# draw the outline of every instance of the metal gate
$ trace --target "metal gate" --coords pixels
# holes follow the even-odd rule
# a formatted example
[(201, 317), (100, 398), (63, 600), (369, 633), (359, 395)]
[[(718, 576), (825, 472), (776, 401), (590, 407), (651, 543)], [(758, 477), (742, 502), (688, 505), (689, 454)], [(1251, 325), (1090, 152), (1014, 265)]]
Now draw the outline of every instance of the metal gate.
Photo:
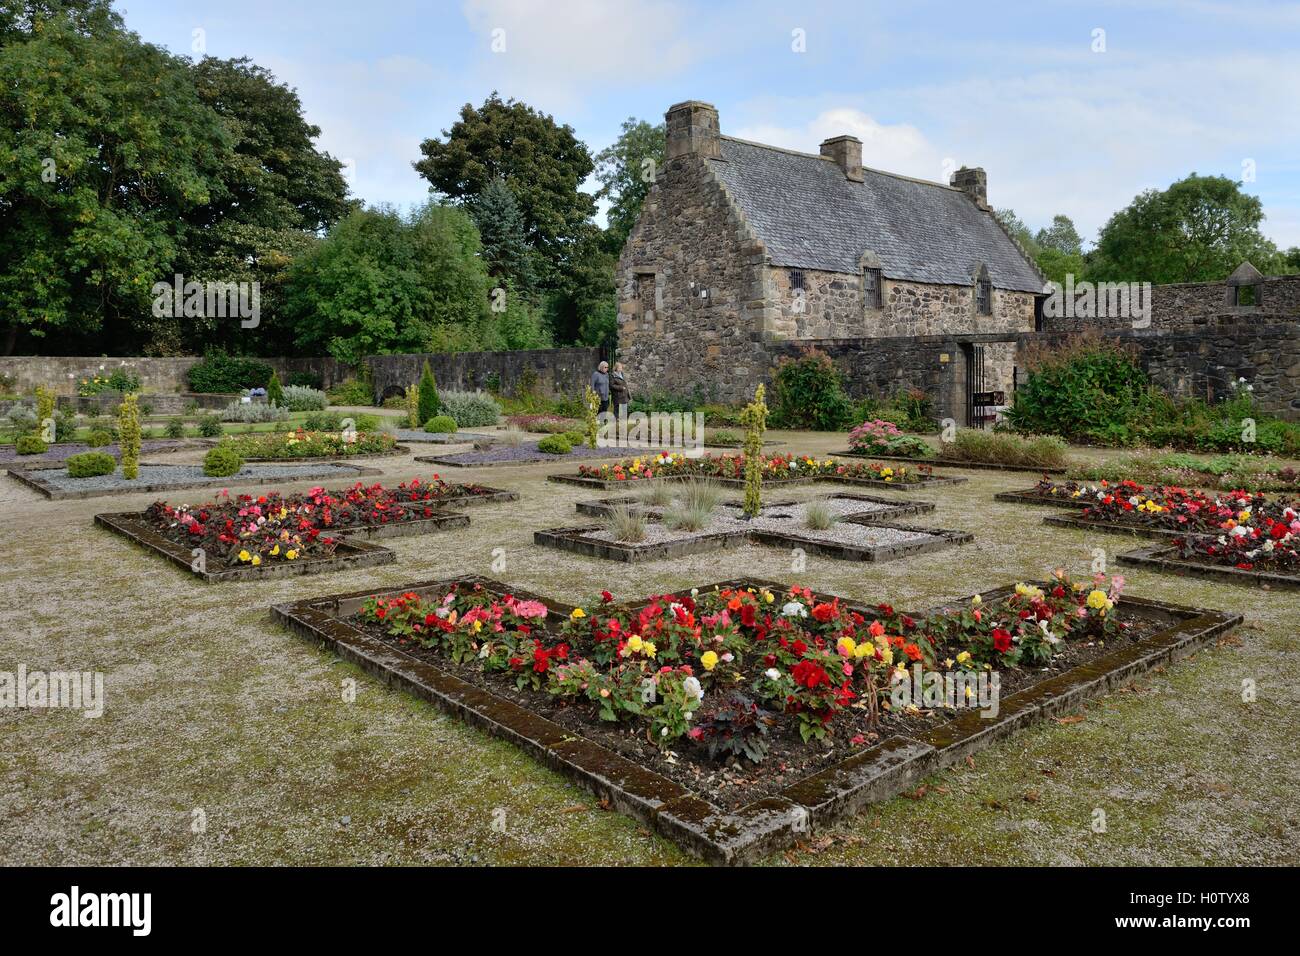
[(983, 345), (967, 343), (962, 346), (966, 364), (966, 423), (968, 427), (983, 428), (985, 423), (985, 405), (980, 402), (985, 396), (985, 357)]

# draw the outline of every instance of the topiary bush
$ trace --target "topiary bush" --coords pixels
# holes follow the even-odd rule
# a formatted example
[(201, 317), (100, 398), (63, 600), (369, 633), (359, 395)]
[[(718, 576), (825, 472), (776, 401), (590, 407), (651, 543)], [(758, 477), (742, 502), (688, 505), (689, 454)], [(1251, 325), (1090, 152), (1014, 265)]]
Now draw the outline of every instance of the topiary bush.
[(95, 448), (106, 446), (113, 442), (113, 436), (109, 431), (102, 429), (95, 429), (90, 432), (87, 437), (86, 442), (90, 447)]
[(117, 463), (112, 455), (102, 452), (85, 452), (68, 457), (66, 465), (69, 476), (75, 478), (85, 478), (111, 474), (117, 469)]
[(228, 477), (236, 474), (244, 467), (244, 460), (233, 446), (227, 442), (222, 442), (208, 452), (205, 456), (203, 466), (204, 474), (210, 477)]
[(226, 392), (237, 392), (251, 388), (267, 388), (274, 371), (271, 365), (253, 359), (234, 357), (219, 351), (207, 353), (203, 359), (188, 370), (187, 377), (191, 391), (203, 393)]
[(426, 421), (438, 415), (442, 408), (433, 373), (427, 359), (424, 363), (418, 386), (418, 420)]
[(199, 435), (203, 437), (217, 437), (223, 434), (223, 430), (220, 417), (214, 413), (206, 413), (198, 417), (197, 424)]
[(566, 435), (548, 435), (538, 441), (538, 450), (547, 454), (566, 455), (572, 452), (573, 446)]
[(273, 371), (266, 387), (267, 393), (267, 401), (272, 404), (284, 406), (284, 390), (277, 373)]
[(185, 422), (179, 417), (170, 418), (167, 423), (165, 431), (167, 437), (174, 439), (178, 439), (183, 437), (185, 433)]
[(457, 422), (451, 417), (447, 415), (437, 415), (425, 422), (424, 427), (425, 432), (437, 434), (450, 433), (456, 432), (457, 428)]
[(139, 459), (141, 448), (141, 434), (140, 415), (137, 394), (127, 393), (117, 410), (117, 427), (122, 471), (124, 479), (133, 480), (139, 477)]
[(48, 444), (37, 434), (20, 435), (15, 442), (15, 450), (18, 455), (31, 455), (44, 454), (48, 449)]
[[(502, 412), (501, 405), (491, 396), (483, 392), (446, 391), (440, 397), (440, 401), (442, 413), (452, 417), (460, 428), (482, 427), (497, 424)], [(422, 420), (428, 421), (428, 417), (422, 416)]]
[(844, 390), (842, 376), (827, 354), (811, 350), (800, 359), (785, 359), (779, 365), (773, 379), (773, 397), (772, 426), (783, 428), (835, 431), (845, 428), (854, 418), (854, 408)]

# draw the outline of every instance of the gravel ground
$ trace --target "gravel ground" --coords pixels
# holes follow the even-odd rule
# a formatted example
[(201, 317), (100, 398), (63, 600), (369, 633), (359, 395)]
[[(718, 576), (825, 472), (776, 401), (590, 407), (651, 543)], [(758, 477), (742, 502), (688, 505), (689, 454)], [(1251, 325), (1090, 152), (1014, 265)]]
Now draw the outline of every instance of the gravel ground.
[[(1085, 575), (1099, 548), (1111, 558), (1139, 541), (1041, 524), (1046, 510), (993, 501), (995, 492), (1029, 487), (1033, 476), (952, 469), (970, 482), (898, 498), (936, 501), (938, 510), (907, 522), (970, 530), (977, 539), (962, 548), (874, 565), (807, 556), (807, 570), (794, 573), (790, 551), (753, 545), (651, 565), (625, 565), (534, 546), (533, 530), (568, 523), (591, 490), (545, 482), (545, 474), (573, 469), (562, 463), (455, 471), (453, 478), (517, 490), (520, 501), (471, 509), (471, 527), (384, 542), (399, 555), (396, 564), (305, 578), (204, 585), (92, 523), (104, 500), (49, 501), (15, 482), (0, 482), (0, 670), (97, 670), (105, 673), (106, 708), (98, 720), (71, 711), (0, 710), (0, 864), (90, 865), (199, 864), (420, 864), (647, 865), (690, 862), (675, 846), (613, 811), (513, 747), (382, 683), (270, 623), (267, 607), (281, 601), (476, 572), (565, 601), (585, 601), (604, 586), (620, 597), (676, 590), (747, 574), (915, 610), (1064, 567)], [(1296, 655), (1300, 595), (1125, 569), (1130, 594), (1245, 612), (1246, 625), (1222, 642), (1087, 706), (1083, 722), (1038, 724), (923, 782), (925, 789), (875, 806), (770, 861), (776, 864), (1121, 865), (1294, 864), (1300, 861), (1300, 816), (1294, 789), (1300, 770), (1300, 655)], [(820, 454), (843, 447), (844, 436), (776, 433), (792, 450)], [(437, 468), (402, 458), (377, 460), (385, 483), (429, 476)], [(827, 492), (814, 486), (779, 490), (780, 499), (805, 500)], [(114, 501), (112, 511), (144, 508), (155, 495), (133, 495)], [(1244, 680), (1255, 681), (1257, 699), (1243, 703)], [(1092, 830), (1096, 810), (1105, 811), (1106, 833)], [(355, 702), (344, 701), (345, 681), (355, 681)], [(195, 834), (196, 809), (207, 825)]]
[(472, 444), (476, 440), (494, 438), (494, 435), (488, 434), (467, 432), (445, 433), (431, 433), (416, 429), (394, 429), (391, 433), (401, 442), (430, 442), (443, 444), (456, 443)]
[(526, 441), (516, 446), (498, 444), (487, 450), (466, 452), (443, 456), (465, 465), (480, 464), (490, 464), (502, 462), (565, 461), (577, 458), (618, 458), (631, 457), (637, 452), (622, 448), (590, 448), (585, 445), (575, 446), (569, 455), (554, 455), (539, 451), (537, 441)]
[[(117, 457), (120, 453), (120, 447), (117, 443), (95, 448), (82, 442), (68, 442), (50, 445), (46, 453), (38, 456), (17, 455), (13, 445), (0, 445), (0, 464), (16, 463), (24, 465), (66, 460), (70, 456), (89, 451), (97, 451), (109, 453)], [(147, 454), (169, 452), (194, 440), (170, 439), (142, 440), (140, 453)]]
[(123, 477), (120, 467), (113, 474), (82, 478), (72, 478), (64, 468), (43, 470), (38, 476), (56, 488), (65, 491), (112, 491), (142, 484), (161, 485), (177, 489), (206, 485), (235, 486), (242, 479), (273, 479), (298, 480), (313, 478), (343, 481), (355, 477), (355, 470), (349, 466), (330, 463), (313, 463), (309, 464), (247, 464), (238, 474), (224, 478), (213, 478), (204, 474), (202, 466), (195, 464), (178, 464), (140, 465), (138, 479), (129, 481)]

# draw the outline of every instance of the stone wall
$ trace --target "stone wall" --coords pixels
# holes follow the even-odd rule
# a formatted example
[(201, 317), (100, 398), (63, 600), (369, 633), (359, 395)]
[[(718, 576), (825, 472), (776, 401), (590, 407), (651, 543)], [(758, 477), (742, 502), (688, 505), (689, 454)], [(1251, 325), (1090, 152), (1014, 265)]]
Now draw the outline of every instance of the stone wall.
[[(98, 375), (105, 376), (120, 368), (139, 376), (143, 392), (179, 394), (188, 390), (187, 371), (201, 359), (195, 356), (181, 357), (108, 357), (10, 356), (0, 358), (0, 374), (13, 381), (14, 390), (21, 394), (28, 394), (39, 384), (53, 389), (57, 394), (67, 396), (75, 395), (77, 381)], [(318, 376), (327, 388), (339, 383), (353, 372), (351, 366), (331, 358), (302, 358), (273, 357), (256, 359), (271, 365), (284, 381), (293, 372), (308, 372)]]
[(998, 289), (993, 289), (991, 314), (983, 315), (976, 312), (973, 286), (936, 285), (885, 279), (883, 291), (884, 308), (880, 310), (878, 321), (867, 333), (881, 336), (975, 334), (1027, 331), (1033, 330), (1034, 312), (1034, 295), (1030, 293)]
[(407, 385), (418, 383), (425, 360), (429, 362), (439, 388), (469, 391), (494, 387), (513, 395), (522, 380), (531, 380), (539, 391), (551, 395), (581, 395), (601, 358), (600, 349), (591, 347), (530, 350), (386, 355), (369, 357), (364, 361), (370, 366), (376, 400), (403, 393)]
[[(782, 323), (793, 323), (795, 338), (808, 339), (861, 336), (869, 333), (863, 311), (860, 276), (819, 270), (772, 267), (767, 270), (766, 290), (769, 300), (776, 304)], [(792, 273), (801, 273), (803, 287), (797, 291), (792, 284)]]

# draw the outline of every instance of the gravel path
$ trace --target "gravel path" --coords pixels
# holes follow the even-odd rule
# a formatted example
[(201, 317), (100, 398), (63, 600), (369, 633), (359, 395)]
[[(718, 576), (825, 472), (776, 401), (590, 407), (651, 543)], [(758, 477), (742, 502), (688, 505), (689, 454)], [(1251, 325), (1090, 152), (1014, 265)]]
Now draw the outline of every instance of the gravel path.
[(64, 469), (41, 470), (39, 477), (60, 491), (82, 491), (109, 492), (148, 485), (155, 487), (180, 488), (238, 484), (241, 480), (258, 479), (298, 480), (312, 478), (354, 477), (357, 472), (353, 467), (331, 463), (313, 463), (309, 464), (262, 464), (246, 465), (238, 474), (220, 478), (206, 476), (201, 465), (140, 465), (138, 479), (128, 481), (122, 477), (120, 468), (112, 474), (85, 478), (71, 478)]
[(460, 453), (443, 457), (461, 464), (490, 464), (502, 462), (559, 461), (575, 458), (619, 458), (630, 457), (629, 450), (625, 448), (590, 448), (584, 445), (575, 446), (569, 455), (556, 455), (543, 452), (538, 449), (538, 441), (528, 441), (516, 446), (509, 446), (498, 444), (487, 450)]
[[(96, 448), (81, 442), (67, 442), (49, 445), (48, 451), (41, 455), (17, 455), (12, 444), (0, 446), (0, 464), (17, 463), (24, 465), (66, 460), (70, 456), (89, 451), (98, 451), (111, 454), (115, 457), (120, 456), (120, 445), (111, 444)], [(166, 452), (193, 445), (193, 439), (155, 439), (141, 441), (141, 454)]]

